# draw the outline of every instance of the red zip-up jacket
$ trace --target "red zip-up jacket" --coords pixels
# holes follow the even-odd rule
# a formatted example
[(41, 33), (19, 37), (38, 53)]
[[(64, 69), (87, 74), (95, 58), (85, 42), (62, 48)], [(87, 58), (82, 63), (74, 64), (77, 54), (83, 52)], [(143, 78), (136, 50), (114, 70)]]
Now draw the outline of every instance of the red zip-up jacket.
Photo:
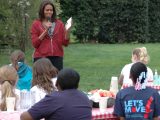
[(34, 58), (50, 56), (58, 56), (63, 57), (64, 53), (63, 46), (68, 46), (69, 42), (69, 40), (67, 39), (65, 39), (65, 30), (63, 22), (57, 19), (55, 21), (55, 28), (53, 32), (53, 37), (52, 35), (51, 39), (47, 33), (44, 38), (42, 39), (44, 40), (39, 40), (39, 36), (44, 32), (45, 28), (43, 26), (41, 21), (39, 20), (35, 20), (32, 25), (31, 30), (31, 36), (32, 44), (35, 49), (33, 56)]

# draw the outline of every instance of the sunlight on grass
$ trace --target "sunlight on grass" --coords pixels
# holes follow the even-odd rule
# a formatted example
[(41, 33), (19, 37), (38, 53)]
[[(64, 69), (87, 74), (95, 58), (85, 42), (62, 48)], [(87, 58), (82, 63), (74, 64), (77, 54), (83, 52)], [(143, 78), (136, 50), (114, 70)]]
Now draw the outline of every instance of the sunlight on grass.
[[(145, 46), (147, 49), (150, 56), (151, 60), (148, 66), (154, 71), (154, 69), (157, 69), (160, 75), (160, 71), (159, 62), (160, 57), (159, 52), (160, 54), (159, 46), (160, 44), (72, 44), (65, 48), (64, 65), (64, 67), (68, 67), (73, 68), (79, 72), (81, 77), (80, 84), (80, 86), (79, 86), (81, 90), (88, 91), (92, 89), (98, 89), (100, 88), (105, 89), (109, 89), (110, 84), (110, 80), (112, 76), (119, 76), (121, 70), (124, 65), (130, 63), (131, 59), (131, 53), (134, 48), (139, 47)], [(32, 57), (33, 49), (28, 49), (26, 52), (26, 62), (31, 66), (33, 65), (32, 61)], [(0, 60), (0, 65), (9, 64), (9, 55), (1, 55)]]

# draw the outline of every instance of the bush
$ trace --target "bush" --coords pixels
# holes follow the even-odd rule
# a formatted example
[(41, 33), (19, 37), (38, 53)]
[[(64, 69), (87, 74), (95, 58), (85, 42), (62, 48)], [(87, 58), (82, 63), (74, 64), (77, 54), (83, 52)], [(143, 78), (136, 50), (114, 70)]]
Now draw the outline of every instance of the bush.
[(95, 1), (90, 0), (82, 1), (78, 0), (72, 1), (73, 0), (64, 1), (66, 0), (61, 0), (61, 3), (63, 12), (62, 17), (70, 16), (73, 15), (75, 23), (75, 29), (74, 33), (76, 36), (80, 41), (97, 40), (97, 38), (100, 43), (126, 43), (136, 42), (140, 43), (151, 42), (159, 42), (160, 22), (160, 1), (158, 0), (103, 0), (93, 0)]

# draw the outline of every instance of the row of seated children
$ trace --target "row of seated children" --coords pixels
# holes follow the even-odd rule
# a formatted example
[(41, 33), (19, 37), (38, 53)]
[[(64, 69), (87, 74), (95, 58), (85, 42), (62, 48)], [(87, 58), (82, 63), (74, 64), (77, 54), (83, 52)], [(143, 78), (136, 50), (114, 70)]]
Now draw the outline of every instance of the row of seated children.
[(44, 98), (45, 95), (50, 93), (53, 91), (57, 90), (56, 86), (55, 86), (57, 78), (58, 71), (52, 64), (49, 59), (45, 58), (43, 58), (37, 61), (33, 64), (33, 69), (25, 63), (25, 55), (21, 50), (17, 50), (12, 53), (10, 58), (11, 60), (11, 64), (2, 66), (0, 69), (0, 102), (2, 107), (0, 107), (1, 110), (6, 110), (6, 105), (5, 100), (6, 102), (6, 97), (12, 97), (16, 96), (17, 105), (16, 105), (15, 109), (18, 109), (19, 107), (20, 91), (26, 90), (35, 92), (35, 102), (37, 102), (43, 98)]
[[(160, 96), (157, 91), (151, 88), (147, 87), (146, 86), (147, 74), (148, 70), (146, 66), (146, 65), (141, 62), (137, 61), (131, 65), (131, 67), (129, 71), (129, 76), (133, 84), (133, 86), (122, 90), (117, 94), (116, 99), (114, 110), (115, 115), (117, 115), (121, 120), (126, 119), (135, 119), (135, 117), (139, 116), (138, 120), (139, 119), (143, 118), (147, 119), (151, 119), (153, 118), (157, 120), (159, 115), (160, 115), (160, 107), (158, 103), (160, 100)], [(56, 79), (57, 75), (57, 73), (59, 74), (48, 59), (44, 58), (41, 59), (34, 63), (33, 68), (33, 78), (32, 82), (33, 86), (30, 90), (35, 89), (35, 91), (39, 92), (41, 91), (46, 93), (44, 94), (51, 94), (53, 90), (54, 92), (56, 89), (55, 84), (52, 84), (55, 79), (53, 79), (53, 75)], [(10, 66), (7, 65), (0, 68), (1, 93), (2, 95), (1, 102), (1, 106), (0, 106), (2, 110), (6, 109), (5, 101), (5, 97), (3, 97), (6, 89), (7, 92), (10, 87), (10, 92), (8, 92), (11, 96), (16, 96), (18, 102), (18, 96), (19, 97), (16, 93), (17, 90), (13, 88), (16, 84), (17, 79), (18, 81), (18, 75), (16, 69), (10, 65)], [(48, 104), (44, 101), (47, 100), (51, 101), (49, 100), (47, 95), (43, 100), (44, 95), (43, 97), (39, 97), (39, 100), (37, 100), (38, 103), (33, 106), (29, 111), (22, 114), (21, 119), (25, 120), (26, 117), (31, 119), (32, 120), (35, 116), (39, 118), (40, 117), (36, 112), (35, 114), (35, 109), (39, 109), (39, 106), (43, 107)], [(59, 77), (58, 75), (57, 82), (60, 78), (63, 82), (68, 77), (68, 79), (71, 75), (73, 80), (74, 78), (73, 74), (68, 74), (64, 74), (65, 71), (61, 72)], [(91, 109), (88, 103), (88, 110), (87, 114), (89, 119), (92, 116), (88, 114)], [(57, 88), (61, 91), (64, 86), (62, 84), (61, 89)], [(67, 82), (67, 85), (69, 85), (70, 82)], [(43, 99), (39, 103), (40, 98), (41, 99)], [(65, 78), (64, 80), (63, 76), (65, 75)], [(44, 115), (46, 113), (40, 113)], [(135, 101), (137, 101), (136, 105)], [(39, 111), (37, 110), (37, 112), (41, 112)], [(40, 104), (43, 103), (44, 105)], [(42, 95), (41, 92), (40, 95)], [(45, 116), (48, 117), (48, 115)]]
[[(79, 73), (72, 69), (62, 69), (61, 71), (57, 72), (57, 70), (47, 58), (41, 58), (34, 63), (33, 68), (33, 78), (32, 83), (33, 87), (30, 89), (36, 92), (37, 98), (36, 103), (27, 111), (21, 114), (21, 120), (31, 120), (40, 119), (44, 118), (49, 120), (53, 119), (60, 120), (68, 119), (66, 120), (82, 120), (80, 119), (87, 120), (91, 120), (91, 114), (92, 108), (90, 102), (88, 98), (84, 93), (79, 90), (78, 89), (80, 78)], [(17, 109), (19, 104), (18, 102), (20, 98), (19, 97), (19, 91), (16, 87), (15, 89), (16, 84), (18, 81), (18, 74), (15, 68), (11, 65), (5, 65), (0, 68), (0, 85), (1, 83), (0, 89), (1, 93), (0, 104), (0, 109), (4, 111), (4, 110), (8, 109), (6, 107), (6, 102), (5, 102), (7, 97), (15, 97), (16, 101), (15, 110)]]

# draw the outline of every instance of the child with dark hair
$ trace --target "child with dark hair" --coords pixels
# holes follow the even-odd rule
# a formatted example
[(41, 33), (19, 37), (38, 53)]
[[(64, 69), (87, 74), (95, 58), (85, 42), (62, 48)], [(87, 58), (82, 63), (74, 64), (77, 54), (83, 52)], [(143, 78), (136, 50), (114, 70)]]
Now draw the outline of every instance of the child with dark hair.
[[(78, 87), (78, 85), (80, 78), (79, 74), (71, 69), (64, 69), (58, 74), (58, 78), (56, 84), (57, 88), (61, 89), (59, 90), (73, 89), (77, 89)], [(68, 79), (66, 79), (67, 77)], [(69, 81), (67, 80), (69, 79)]]
[(30, 90), (35, 92), (36, 103), (37, 102), (43, 98), (44, 98), (46, 94), (50, 94), (52, 92), (56, 89), (55, 86), (55, 85), (57, 78), (58, 70), (54, 67), (49, 59), (45, 58), (42, 58), (38, 60), (33, 64), (33, 75), (32, 86), (34, 86)]
[(146, 86), (146, 83), (147, 69), (146, 65), (141, 62), (137, 62), (132, 65), (130, 72), (130, 78), (133, 82), (133, 86), (120, 90), (117, 94), (115, 102), (114, 110), (115, 116), (116, 114), (119, 118), (120, 116), (120, 120), (136, 120), (134, 119), (141, 120), (158, 120), (158, 116), (160, 116), (160, 106), (159, 102), (160, 100), (160, 96), (157, 90), (154, 89)]
[(56, 85), (59, 91), (55, 91), (50, 94), (45, 96), (46, 97), (37, 103), (30, 109), (26, 112), (22, 113), (21, 118), (21, 120), (36, 120), (44, 118), (48, 120), (91, 120), (91, 110), (92, 110), (90, 102), (87, 96), (82, 92), (77, 89), (80, 80), (80, 76), (79, 75), (75, 70), (71, 69), (62, 69), (58, 74), (57, 78), (57, 82)]
[(15, 51), (11, 53), (10, 60), (11, 60), (11, 64), (17, 71), (19, 78), (16, 85), (16, 88), (20, 90), (27, 89), (25, 90), (30, 90), (31, 86), (32, 76), (32, 70), (30, 66), (25, 63), (25, 56), (24, 52), (23, 52), (20, 50), (15, 50)]

